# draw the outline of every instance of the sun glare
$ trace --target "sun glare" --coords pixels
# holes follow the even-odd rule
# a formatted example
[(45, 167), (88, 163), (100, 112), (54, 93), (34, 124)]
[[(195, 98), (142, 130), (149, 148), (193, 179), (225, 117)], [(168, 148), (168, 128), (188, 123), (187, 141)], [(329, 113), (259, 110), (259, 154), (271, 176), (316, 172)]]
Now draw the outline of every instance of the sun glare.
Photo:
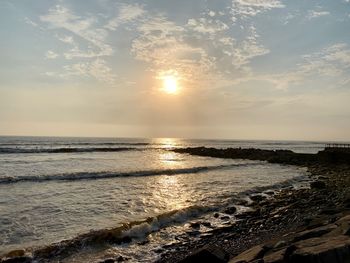
[(171, 94), (176, 94), (178, 90), (178, 82), (176, 77), (172, 76), (165, 76), (163, 79), (163, 89), (166, 93)]

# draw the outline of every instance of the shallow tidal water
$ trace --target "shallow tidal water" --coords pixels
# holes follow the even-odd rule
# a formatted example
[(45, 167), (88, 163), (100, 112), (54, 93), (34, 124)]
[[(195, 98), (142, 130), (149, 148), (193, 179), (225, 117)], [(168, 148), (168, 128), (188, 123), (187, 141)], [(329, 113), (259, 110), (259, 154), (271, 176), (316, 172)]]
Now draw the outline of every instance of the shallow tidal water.
[[(44, 247), (54, 243), (64, 246), (64, 240), (82, 240), (92, 236), (96, 236), (111, 229), (122, 238), (128, 237), (132, 242), (111, 245), (97, 242), (82, 246), (73, 253), (59, 259), (63, 262), (92, 262), (111, 256), (122, 255), (130, 259), (130, 262), (151, 261), (157, 259), (159, 249), (165, 245), (176, 242), (181, 242), (181, 237), (187, 235), (190, 222), (201, 219), (210, 221), (213, 227), (219, 227), (223, 224), (222, 220), (213, 218), (212, 213), (232, 203), (237, 196), (246, 197), (251, 193), (291, 186), (298, 187), (305, 185), (307, 174), (305, 170), (294, 166), (284, 166), (257, 161), (224, 159), (186, 155), (172, 152), (171, 148), (202, 146), (222, 148), (233, 147), (251, 147), (269, 149), (289, 149), (299, 152), (307, 152), (314, 153), (323, 148), (323, 143), (254, 141), (223, 141), (201, 140), (158, 139), (40, 138), (36, 137), (0, 137), (0, 255), (14, 249)], [(206, 233), (206, 229), (201, 229), (199, 236)]]

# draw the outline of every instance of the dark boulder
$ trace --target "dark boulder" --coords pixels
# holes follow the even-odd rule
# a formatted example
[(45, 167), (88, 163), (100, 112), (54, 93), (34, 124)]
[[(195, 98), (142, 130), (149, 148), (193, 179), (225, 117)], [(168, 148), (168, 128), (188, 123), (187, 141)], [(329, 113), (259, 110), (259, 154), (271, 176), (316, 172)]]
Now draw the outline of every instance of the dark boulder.
[(225, 263), (228, 261), (229, 257), (228, 253), (221, 248), (221, 247), (214, 245), (208, 245), (194, 252), (190, 255), (181, 261), (179, 262), (184, 263), (196, 263), (196, 262), (200, 263), (204, 262), (219, 263)]
[(313, 181), (315, 182), (311, 182), (310, 185), (311, 189), (325, 189), (326, 187), (326, 186), (325, 182), (321, 181)]
[(223, 212), (227, 214), (231, 215), (235, 213), (236, 213), (237, 209), (235, 206), (230, 206), (232, 207), (227, 207)]

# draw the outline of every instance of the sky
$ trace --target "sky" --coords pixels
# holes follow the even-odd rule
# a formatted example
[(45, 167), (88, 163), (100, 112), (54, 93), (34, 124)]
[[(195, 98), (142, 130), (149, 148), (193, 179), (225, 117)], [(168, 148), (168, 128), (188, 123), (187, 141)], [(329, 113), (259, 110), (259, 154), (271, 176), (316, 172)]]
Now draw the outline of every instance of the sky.
[[(307, 140), (350, 141), (350, 0), (142, 0), (0, 0), (0, 135), (65, 136), (130, 137), (176, 137), (185, 138)], [(174, 85), (174, 92), (167, 92), (166, 86), (169, 81)]]

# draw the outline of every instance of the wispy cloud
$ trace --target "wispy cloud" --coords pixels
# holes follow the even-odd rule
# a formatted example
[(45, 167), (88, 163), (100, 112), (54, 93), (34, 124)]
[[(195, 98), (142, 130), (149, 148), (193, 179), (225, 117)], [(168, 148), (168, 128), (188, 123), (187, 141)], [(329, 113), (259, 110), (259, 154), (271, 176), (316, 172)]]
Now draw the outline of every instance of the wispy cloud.
[[(113, 48), (105, 42), (108, 35), (107, 30), (97, 26), (97, 18), (91, 15), (85, 17), (74, 14), (71, 10), (66, 7), (57, 4), (55, 7), (49, 9), (48, 14), (40, 16), (40, 20), (48, 25), (50, 30), (63, 29), (74, 35), (60, 35), (56, 34), (56, 38), (69, 46), (69, 50), (63, 53), (63, 57), (68, 60), (79, 59), (89, 59), (85, 61), (68, 63), (63, 66), (63, 72), (48, 72), (46, 76), (53, 76), (65, 78), (71, 76), (88, 77), (86, 76), (92, 77), (100, 81), (106, 82), (112, 84), (115, 80), (116, 76), (105, 60), (100, 57), (110, 57), (113, 53)], [(52, 51), (48, 51), (45, 56), (49, 59), (53, 59), (58, 57), (59, 55)]]
[(241, 18), (245, 18), (255, 16), (260, 13), (273, 9), (278, 8), (282, 8), (286, 6), (280, 1), (278, 0), (232, 0), (232, 5), (231, 9), (232, 19), (234, 21)]
[(108, 22), (104, 27), (107, 29), (112, 30), (116, 30), (116, 29), (119, 25), (127, 23), (132, 21), (142, 16), (145, 12), (145, 11), (142, 5), (138, 4), (122, 4), (117, 8), (119, 9), (118, 13), (115, 18), (110, 19)]
[[(74, 14), (72, 11), (65, 7), (60, 5), (56, 5), (55, 7), (50, 9), (48, 14), (40, 16), (41, 21), (48, 23), (52, 29), (64, 29), (72, 33), (88, 42), (93, 45), (95, 49), (91, 48), (87, 52), (89, 57), (93, 56), (96, 57), (105, 56), (109, 56), (113, 54), (113, 50), (111, 46), (105, 43), (105, 40), (107, 36), (106, 30), (102, 28), (93, 27), (93, 25), (96, 20), (96, 18), (92, 16), (85, 18)], [(84, 57), (82, 51), (77, 53)]]
[(51, 50), (50, 50), (46, 52), (45, 57), (48, 59), (54, 59), (58, 57), (59, 55), (53, 51)]
[(188, 25), (192, 30), (200, 33), (215, 34), (215, 33), (229, 29), (228, 25), (227, 25), (223, 22), (217, 19), (213, 19), (202, 18), (198, 19), (189, 19), (188, 21)]
[(330, 12), (328, 11), (322, 11), (310, 10), (308, 13), (307, 17), (309, 20), (314, 18), (323, 17), (321, 16), (326, 16), (330, 15)]
[(116, 80), (117, 75), (113, 73), (111, 68), (107, 65), (106, 61), (100, 58), (91, 61), (75, 63), (68, 65), (63, 66), (63, 71), (59, 72), (53, 72), (51, 71), (45, 72), (45, 75), (51, 77), (57, 77), (66, 79), (73, 76), (78, 77), (91, 77), (103, 82), (110, 84), (114, 84)]
[(74, 38), (71, 36), (67, 36), (68, 35), (64, 36), (57, 36), (58, 39), (63, 42), (69, 44), (73, 44), (74, 42)]
[(25, 23), (32, 26), (37, 27), (38, 27), (38, 24), (34, 22), (30, 19), (27, 17), (25, 17), (24, 20)]
[(287, 72), (276, 74), (262, 74), (253, 76), (247, 79), (243, 79), (243, 81), (247, 81), (252, 78), (270, 82), (274, 85), (276, 89), (287, 90), (292, 85), (299, 85), (309, 83), (315, 83), (315, 79), (329, 80), (329, 87), (341, 87), (350, 83), (350, 47), (344, 43), (338, 43), (327, 47), (317, 52), (302, 56), (302, 60), (297, 66), (297, 67)]

